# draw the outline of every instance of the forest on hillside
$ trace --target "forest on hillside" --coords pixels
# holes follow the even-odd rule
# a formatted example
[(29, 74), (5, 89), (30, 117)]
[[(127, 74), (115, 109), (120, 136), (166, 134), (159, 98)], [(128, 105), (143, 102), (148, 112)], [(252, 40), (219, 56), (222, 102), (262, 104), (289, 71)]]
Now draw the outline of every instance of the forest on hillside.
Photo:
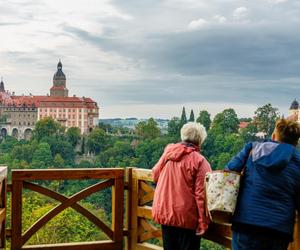
[[(180, 141), (180, 129), (187, 121), (198, 121), (206, 127), (208, 134), (207, 138), (200, 152), (207, 158), (213, 169), (223, 169), (224, 165), (242, 148), (245, 143), (254, 140), (262, 140), (270, 137), (274, 128), (275, 122), (279, 117), (278, 109), (267, 103), (256, 110), (252, 118), (239, 118), (234, 110), (229, 108), (218, 114), (212, 119), (208, 111), (202, 109), (196, 116), (192, 109), (188, 116), (184, 107), (180, 117), (174, 117), (169, 121), (167, 133), (162, 133), (153, 118), (138, 123), (133, 130), (120, 127), (115, 127), (105, 124), (99, 124), (89, 135), (82, 137), (78, 128), (74, 127), (67, 130), (50, 118), (46, 118), (37, 122), (32, 139), (28, 141), (22, 140), (18, 141), (13, 137), (7, 136), (1, 139), (0, 148), (0, 164), (8, 166), (9, 170), (14, 169), (68, 168), (80, 168), (135, 167), (151, 169), (158, 160), (167, 144)], [(106, 239), (105, 234), (97, 230), (89, 221), (84, 219), (72, 209), (67, 209), (50, 222), (30, 240), (29, 244), (53, 243), (87, 241)], [(24, 193), (23, 221), (25, 230), (38, 218), (55, 206), (56, 202), (29, 191)], [(89, 197), (80, 204), (87, 207), (109, 225), (111, 218), (111, 190), (107, 189)], [(70, 195), (92, 184), (92, 179), (78, 182), (68, 181), (60, 181), (46, 182), (42, 184), (62, 194)], [(222, 248), (209, 242), (204, 242), (200, 249), (220, 249)], [(246, 122), (247, 126), (240, 128), (240, 122)], [(87, 153), (90, 157), (86, 157)]]

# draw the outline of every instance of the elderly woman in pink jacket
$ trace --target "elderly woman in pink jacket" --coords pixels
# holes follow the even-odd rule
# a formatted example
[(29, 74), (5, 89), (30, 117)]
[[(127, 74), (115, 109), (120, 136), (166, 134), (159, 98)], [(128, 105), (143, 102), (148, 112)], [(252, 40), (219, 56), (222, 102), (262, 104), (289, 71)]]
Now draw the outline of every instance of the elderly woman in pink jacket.
[(154, 196), (152, 212), (153, 219), (157, 223), (162, 224), (163, 244), (165, 250), (199, 250), (201, 236), (208, 229), (209, 219), (205, 215), (204, 192), (204, 181), (206, 173), (211, 171), (210, 163), (200, 154), (199, 150), (206, 137), (206, 130), (200, 123), (190, 122), (181, 127), (181, 143), (167, 145), (162, 156), (152, 170), (153, 178), (157, 184)]

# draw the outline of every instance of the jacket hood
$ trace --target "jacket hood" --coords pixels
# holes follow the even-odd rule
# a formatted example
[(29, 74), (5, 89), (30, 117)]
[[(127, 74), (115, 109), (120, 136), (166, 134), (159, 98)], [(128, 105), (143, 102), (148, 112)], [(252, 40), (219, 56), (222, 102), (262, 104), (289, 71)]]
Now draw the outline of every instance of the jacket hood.
[(184, 155), (189, 154), (192, 152), (197, 151), (200, 149), (196, 146), (192, 144), (178, 143), (176, 144), (170, 144), (166, 149), (166, 159), (168, 160), (175, 161), (177, 162), (181, 160)]
[(295, 147), (289, 144), (284, 143), (280, 143), (272, 141), (266, 141), (268, 142), (258, 143), (253, 143), (252, 148), (252, 155), (253, 163), (258, 166), (264, 167), (270, 169), (276, 169), (278, 170), (286, 167), (290, 161), (294, 153), (295, 149)]

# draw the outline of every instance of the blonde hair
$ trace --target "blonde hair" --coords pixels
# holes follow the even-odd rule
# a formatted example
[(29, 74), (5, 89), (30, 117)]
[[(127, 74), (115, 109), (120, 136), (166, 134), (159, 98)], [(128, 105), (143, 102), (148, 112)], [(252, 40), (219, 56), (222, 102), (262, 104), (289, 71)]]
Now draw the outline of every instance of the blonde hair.
[(278, 140), (278, 141), (294, 145), (295, 147), (298, 143), (298, 142), (300, 135), (300, 125), (296, 122), (284, 119), (280, 119), (278, 120), (277, 120), (274, 132)]
[(182, 141), (187, 142), (189, 142), (197, 145), (201, 145), (203, 143), (207, 136), (206, 130), (204, 126), (202, 124), (194, 122), (189, 122), (185, 124), (184, 124), (182, 128), (181, 129), (181, 137)]

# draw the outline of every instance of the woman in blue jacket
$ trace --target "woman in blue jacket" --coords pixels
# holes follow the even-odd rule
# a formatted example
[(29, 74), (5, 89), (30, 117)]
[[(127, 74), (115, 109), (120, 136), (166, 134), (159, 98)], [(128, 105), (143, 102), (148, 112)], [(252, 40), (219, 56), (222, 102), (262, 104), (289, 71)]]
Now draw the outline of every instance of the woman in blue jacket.
[(233, 217), (232, 226), (233, 235), (232, 246), (234, 250), (287, 250), (289, 242), (293, 240), (293, 233), (296, 210), (300, 211), (300, 153), (296, 148), (300, 134), (300, 125), (296, 122), (281, 119), (277, 122), (271, 141), (261, 142), (254, 142), (246, 144), (241, 152), (238, 154), (227, 164), (226, 169), (240, 172), (244, 169), (241, 186), (235, 213)]

